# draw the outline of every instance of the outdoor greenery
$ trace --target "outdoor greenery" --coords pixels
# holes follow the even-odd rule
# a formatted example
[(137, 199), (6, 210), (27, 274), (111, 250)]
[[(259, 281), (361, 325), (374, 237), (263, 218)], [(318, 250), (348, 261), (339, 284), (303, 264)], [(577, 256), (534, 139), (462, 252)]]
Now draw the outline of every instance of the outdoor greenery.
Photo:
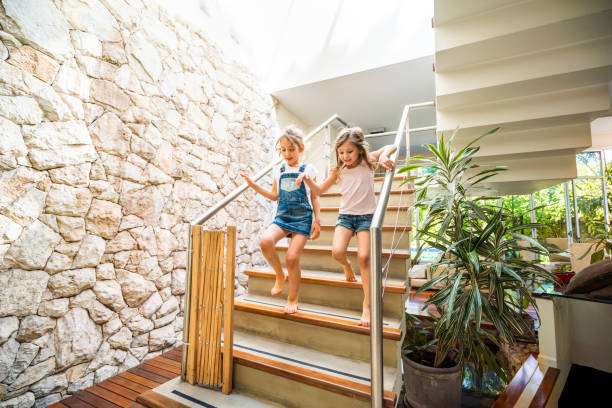
[[(576, 156), (579, 178), (575, 182), (581, 237), (583, 241), (594, 239), (600, 234), (600, 226), (604, 219), (601, 186), (600, 178), (587, 178), (589, 177), (601, 177), (599, 155), (595, 152), (580, 154)], [(549, 237), (562, 237), (566, 236), (564, 191), (562, 183), (534, 193), (534, 199), (536, 211), (536, 221), (543, 225), (537, 229), (538, 239), (542, 241)], [(514, 223), (525, 223), (530, 221), (529, 202), (529, 195), (518, 196), (503, 196), (503, 205), (512, 215)], [(612, 163), (608, 163), (605, 170), (609, 211), (612, 215)], [(570, 200), (573, 200), (572, 192), (570, 187)]]
[[(433, 247), (441, 251), (441, 258), (432, 264), (430, 271), (442, 270), (416, 292), (420, 293), (437, 286), (438, 291), (425, 302), (424, 309), (431, 305), (435, 307), (439, 316), (429, 328), (434, 333), (427, 345), (434, 350), (433, 366), (440, 367), (449, 355), (453, 354), (455, 362), (463, 366), (467, 362), (472, 362), (479, 376), (493, 370), (502, 380), (507, 381), (506, 374), (495, 356), (494, 348), (502, 342), (513, 343), (515, 337), (531, 330), (523, 318), (523, 310), (528, 305), (536, 306), (527, 283), (534, 277), (542, 281), (553, 281), (552, 275), (536, 265), (507, 255), (525, 249), (544, 255), (548, 254), (547, 250), (529, 236), (520, 233), (540, 226), (536, 224), (523, 224), (503, 207), (497, 207), (497, 201), (474, 196), (483, 181), (499, 173), (504, 168), (496, 167), (482, 169), (472, 161), (479, 148), (476, 143), (497, 128), (475, 139), (462, 149), (455, 149), (452, 144), (456, 130), (447, 141), (442, 135), (438, 146), (427, 145), (432, 157), (414, 156), (400, 172), (426, 168), (415, 181), (419, 191), (414, 205), (424, 213), (424, 220), (415, 234), (420, 243), (417, 253), (417, 261), (424, 248)], [(406, 344), (407, 357), (417, 352), (417, 348)], [(519, 245), (517, 241), (529, 241), (528, 249)]]

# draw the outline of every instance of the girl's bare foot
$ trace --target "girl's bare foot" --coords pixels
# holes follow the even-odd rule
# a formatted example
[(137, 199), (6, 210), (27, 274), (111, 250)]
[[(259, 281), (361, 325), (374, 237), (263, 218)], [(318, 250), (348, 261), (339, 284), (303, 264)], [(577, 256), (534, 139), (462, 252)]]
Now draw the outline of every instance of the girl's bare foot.
[(344, 273), (345, 275), (345, 279), (350, 282), (356, 282), (357, 280), (350, 264), (350, 261), (348, 265), (343, 266)]
[(284, 313), (287, 314), (293, 314), (297, 312), (298, 308), (298, 299), (292, 300), (288, 298), (287, 303), (284, 309)]
[(364, 307), (363, 310), (359, 325), (361, 326), (368, 327), (370, 326), (370, 308), (368, 307)]
[(283, 285), (286, 278), (283, 275), (283, 277), (279, 279), (279, 278), (277, 275), (275, 284), (273, 287), (270, 292), (272, 296), (275, 296), (281, 293), (283, 289)]

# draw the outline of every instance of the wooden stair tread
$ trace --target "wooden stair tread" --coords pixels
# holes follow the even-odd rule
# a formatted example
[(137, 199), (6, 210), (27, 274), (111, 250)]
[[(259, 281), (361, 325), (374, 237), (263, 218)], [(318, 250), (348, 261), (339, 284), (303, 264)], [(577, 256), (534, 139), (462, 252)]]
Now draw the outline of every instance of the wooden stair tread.
[(137, 398), (137, 402), (147, 407), (152, 408), (189, 408), (189, 407), (181, 403), (156, 392), (151, 390), (142, 394)]
[[(307, 244), (304, 248), (303, 252), (310, 253), (316, 253), (329, 254), (331, 258), (332, 247), (329, 245), (319, 245)], [(393, 257), (400, 259), (410, 259), (410, 251), (403, 249), (396, 249), (393, 254)], [(357, 247), (347, 247), (347, 254), (352, 255), (357, 255)], [(283, 243), (275, 245), (277, 250), (285, 251), (288, 249), (288, 245)], [(382, 256), (388, 256), (392, 253), (390, 250), (382, 249)]]
[[(409, 195), (415, 192), (415, 190), (413, 189), (404, 189), (402, 190), (391, 190), (390, 193), (392, 195), (405, 194)], [(341, 196), (341, 193), (337, 192), (329, 192), (321, 194), (321, 197), (337, 197)], [(380, 195), (380, 191), (375, 191), (375, 195)]]
[[(362, 285), (361, 281), (355, 282), (349, 282), (344, 279), (343, 274), (333, 272), (317, 271), (301, 270), (301, 282), (306, 283), (330, 286), (334, 286), (350, 288), (362, 290)], [(406, 286), (397, 279), (388, 279), (386, 284), (384, 286), (387, 293), (406, 293)], [(244, 272), (248, 276), (271, 279), (275, 279), (276, 275), (274, 271), (270, 269), (249, 269)]]
[[(401, 180), (406, 178), (406, 176), (395, 176), (394, 175), (393, 180)], [(385, 177), (381, 176), (382, 177), (374, 177), (374, 181), (383, 181)]]
[[(360, 313), (343, 309), (327, 307), (312, 304), (300, 303), (298, 312), (294, 314), (286, 314), (283, 312), (285, 301), (281, 299), (246, 294), (236, 299), (234, 307), (237, 310), (264, 315), (307, 324), (347, 331), (365, 335), (369, 335), (370, 331), (370, 327), (364, 327), (359, 325), (359, 321)], [(400, 320), (385, 317), (383, 321), (383, 337), (388, 339), (397, 341), (401, 340), (401, 324)]]
[[(284, 344), (273, 340), (262, 338), (237, 331), (234, 341), (235, 345), (233, 353), (234, 363), (253, 368), (319, 388), (366, 401), (370, 400), (369, 371), (369, 364), (362, 362), (355, 362), (345, 358), (328, 355), (297, 346)], [(387, 389), (384, 393), (384, 402), (386, 407), (395, 407), (396, 394)], [(393, 368), (386, 367), (387, 380), (387, 388), (393, 387)], [(352, 369), (346, 371), (343, 370), (352, 365)], [(360, 364), (359, 370), (354, 368)], [(250, 345), (246, 347), (243, 342)], [(284, 350), (279, 352), (279, 347)]]
[[(529, 408), (544, 408), (551, 394), (560, 371), (556, 368), (550, 367), (540, 367), (536, 355), (531, 354), (523, 364), (519, 370), (512, 379), (502, 394), (500, 395), (492, 406), (492, 408), (510, 408), (516, 406), (519, 401), (521, 406), (526, 406), (525, 404), (529, 402)], [(544, 369), (544, 374), (541, 369)]]

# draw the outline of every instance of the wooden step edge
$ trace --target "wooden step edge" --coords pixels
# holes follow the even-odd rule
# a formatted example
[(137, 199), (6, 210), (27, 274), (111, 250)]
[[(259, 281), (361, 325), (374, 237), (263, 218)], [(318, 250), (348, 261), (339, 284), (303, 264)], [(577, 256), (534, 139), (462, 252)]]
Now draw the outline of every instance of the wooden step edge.
[[(309, 276), (301, 275), (301, 283), (305, 283), (329, 286), (345, 287), (355, 289), (362, 289), (362, 282), (351, 282), (344, 280), (346, 279)], [(252, 277), (275, 279), (276, 276), (274, 271), (268, 270), (258, 270), (250, 269), (245, 271), (245, 275)], [(406, 293), (406, 285), (387, 283), (385, 286), (385, 293), (397, 293), (402, 294)]]
[[(314, 248), (306, 246), (302, 252), (310, 253), (323, 254), (329, 254), (331, 257), (331, 246), (328, 248)], [(393, 255), (394, 258), (401, 259), (410, 259), (409, 254), (396, 252)], [(355, 249), (348, 248), (346, 253), (350, 255), (357, 255), (357, 250)], [(288, 247), (285, 245), (277, 245), (275, 248), (282, 251), (287, 251)], [(382, 256), (389, 256), (391, 251), (386, 251), (382, 250)]]
[(137, 397), (136, 402), (137, 402), (149, 408), (189, 408), (189, 407), (173, 399), (167, 397), (152, 390), (150, 390), (145, 392)]
[[(271, 359), (236, 349), (233, 349), (233, 360), (235, 364), (238, 364), (309, 385), (315, 387), (365, 401), (370, 401), (371, 397), (371, 387), (364, 384), (322, 373), (316, 371)], [(390, 391), (384, 391), (384, 406), (390, 408), (395, 407), (396, 398), (396, 394)]]
[[(411, 189), (405, 189), (403, 190), (392, 190), (391, 189), (390, 194), (394, 195), (401, 194), (405, 194), (409, 195), (414, 193), (417, 190)], [(333, 192), (329, 193), (324, 193), (319, 196), (321, 197), (337, 197), (341, 196), (341, 193), (337, 192)], [(380, 195), (380, 191), (376, 191), (374, 195)]]
[[(402, 206), (387, 206), (387, 211), (402, 211), (407, 210), (412, 206), (406, 205)], [(323, 211), (328, 212), (339, 211), (339, 207), (321, 207), (320, 210)]]
[(551, 395), (560, 372), (558, 368), (548, 367), (540, 384), (528, 408), (545, 408)]
[(504, 391), (496, 400), (491, 408), (509, 408), (514, 407), (520, 396), (527, 386), (534, 374), (539, 370), (537, 358), (532, 354), (530, 354), (526, 361), (522, 365), (510, 382)]
[[(293, 314), (285, 314), (282, 307), (275, 307), (264, 305), (258, 305), (248, 302), (244, 302), (237, 300), (234, 305), (234, 309), (236, 310), (268, 316), (297, 322), (316, 326), (325, 327), (366, 335), (370, 335), (370, 327), (359, 326), (359, 322), (336, 317), (327, 316), (323, 316), (298, 310), (298, 312)], [(383, 337), (390, 340), (400, 341), (402, 335), (401, 330), (387, 327), (383, 327)]]
[[(397, 232), (401, 232), (403, 230), (408, 231), (412, 231), (412, 227), (410, 226), (383, 226), (381, 227), (382, 231), (389, 231), (400, 230)], [(320, 226), (321, 230), (335, 230), (336, 226), (337, 225), (325, 224)]]

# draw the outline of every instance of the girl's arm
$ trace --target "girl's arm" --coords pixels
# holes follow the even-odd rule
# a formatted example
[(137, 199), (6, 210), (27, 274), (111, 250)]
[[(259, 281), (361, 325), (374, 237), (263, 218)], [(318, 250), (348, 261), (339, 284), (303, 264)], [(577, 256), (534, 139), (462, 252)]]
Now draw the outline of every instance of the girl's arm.
[(387, 145), (383, 147), (371, 153), (371, 154), (378, 162), (376, 169), (382, 166), (383, 167), (388, 170), (394, 170), (395, 162), (388, 157), (398, 149), (395, 145)]
[(256, 192), (269, 199), (275, 202), (278, 198), (277, 183), (275, 176), (273, 180), (272, 189), (270, 190), (265, 189), (252, 181), (249, 175), (244, 173), (239, 174), (244, 178), (249, 187), (253, 188)]
[(320, 233), (320, 205), (319, 196), (312, 193), (311, 189), (311, 196), (313, 211), (313, 215), (314, 219), (312, 224), (311, 233), (311, 240), (315, 240), (319, 237)]
[(303, 177), (299, 178), (296, 182), (300, 185), (302, 181), (306, 182), (311, 191), (314, 195), (318, 196), (326, 192), (332, 185), (336, 183), (339, 173), (339, 169), (334, 169), (330, 171), (328, 178), (319, 185), (314, 181), (307, 175), (303, 173)]

